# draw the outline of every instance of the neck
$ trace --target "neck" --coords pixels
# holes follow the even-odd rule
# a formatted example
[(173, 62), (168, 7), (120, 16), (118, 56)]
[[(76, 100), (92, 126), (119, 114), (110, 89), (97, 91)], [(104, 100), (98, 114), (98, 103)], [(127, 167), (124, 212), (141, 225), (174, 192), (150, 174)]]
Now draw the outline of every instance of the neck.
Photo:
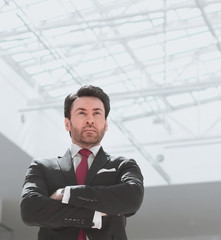
[(84, 149), (91, 149), (93, 147), (101, 145), (99, 144), (101, 143), (95, 144), (83, 144), (77, 143), (73, 141), (72, 140), (73, 143)]

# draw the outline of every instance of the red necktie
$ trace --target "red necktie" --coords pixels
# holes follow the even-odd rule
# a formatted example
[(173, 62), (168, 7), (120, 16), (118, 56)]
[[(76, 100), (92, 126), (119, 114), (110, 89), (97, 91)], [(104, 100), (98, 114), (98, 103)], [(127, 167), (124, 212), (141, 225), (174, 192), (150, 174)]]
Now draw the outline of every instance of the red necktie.
[(91, 151), (87, 149), (81, 149), (79, 152), (80, 155), (82, 155), (82, 157), (81, 161), (78, 166), (76, 170), (76, 176), (78, 185), (83, 185), (85, 181), (86, 176), (88, 171), (88, 161), (87, 163), (88, 157), (91, 153)]
[[(76, 170), (76, 176), (78, 185), (83, 185), (85, 181), (86, 176), (88, 171), (88, 161), (87, 163), (88, 158), (91, 153), (91, 151), (87, 149), (81, 149), (79, 152), (80, 155), (82, 155), (82, 157), (81, 161), (78, 166)], [(82, 228), (80, 229), (78, 237), (78, 240), (86, 240), (86, 235)]]

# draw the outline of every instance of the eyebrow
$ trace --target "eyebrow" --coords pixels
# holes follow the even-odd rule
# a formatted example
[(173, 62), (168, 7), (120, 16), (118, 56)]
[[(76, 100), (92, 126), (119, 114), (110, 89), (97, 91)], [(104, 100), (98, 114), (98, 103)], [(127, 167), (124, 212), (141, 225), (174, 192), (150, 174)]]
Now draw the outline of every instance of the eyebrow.
[(74, 111), (76, 112), (77, 111), (83, 111), (81, 110), (86, 111), (86, 109), (82, 108), (78, 108)]
[[(84, 108), (79, 107), (79, 108), (76, 109), (75, 112), (80, 111), (88, 111)], [(103, 109), (101, 108), (94, 108), (93, 111), (102, 111), (103, 113)]]
[(98, 111), (103, 111), (103, 109), (99, 108), (95, 108), (92, 110), (96, 111), (100, 110)]

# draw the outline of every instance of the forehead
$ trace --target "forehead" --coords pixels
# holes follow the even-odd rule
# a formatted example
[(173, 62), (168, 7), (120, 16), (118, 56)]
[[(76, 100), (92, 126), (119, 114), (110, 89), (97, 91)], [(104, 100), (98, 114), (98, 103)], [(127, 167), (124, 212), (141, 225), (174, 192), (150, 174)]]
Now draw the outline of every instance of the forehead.
[(83, 97), (78, 97), (73, 103), (72, 108), (73, 110), (77, 110), (78, 108), (82, 108), (87, 110), (92, 109), (96, 109), (98, 108), (104, 110), (104, 106), (102, 101), (99, 98), (87, 96), (85, 98), (85, 96)]

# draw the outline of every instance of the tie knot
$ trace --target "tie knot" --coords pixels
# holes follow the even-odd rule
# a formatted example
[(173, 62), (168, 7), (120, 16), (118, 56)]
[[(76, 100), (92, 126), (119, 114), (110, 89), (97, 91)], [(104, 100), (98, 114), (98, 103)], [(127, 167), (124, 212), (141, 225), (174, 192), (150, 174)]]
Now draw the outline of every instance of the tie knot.
[(83, 149), (79, 150), (79, 153), (80, 155), (88, 157), (92, 152), (90, 150), (86, 149)]

